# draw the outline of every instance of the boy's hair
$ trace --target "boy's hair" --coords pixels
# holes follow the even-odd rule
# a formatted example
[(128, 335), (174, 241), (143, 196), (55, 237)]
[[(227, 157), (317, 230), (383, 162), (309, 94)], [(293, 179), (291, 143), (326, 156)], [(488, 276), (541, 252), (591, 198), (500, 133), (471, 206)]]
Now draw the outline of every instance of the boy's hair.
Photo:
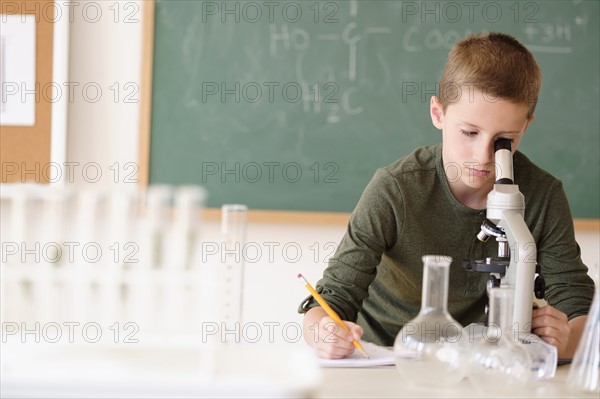
[(502, 33), (488, 32), (490, 33), (472, 34), (456, 43), (449, 52), (448, 59), (439, 84), (439, 97), (444, 111), (451, 104), (459, 101), (461, 93), (466, 87), (470, 90), (477, 89), (483, 92), (486, 98), (495, 101), (499, 98), (519, 104), (529, 105), (528, 118), (534, 113), (541, 84), (541, 71), (532, 54), (518, 41), (512, 36)]

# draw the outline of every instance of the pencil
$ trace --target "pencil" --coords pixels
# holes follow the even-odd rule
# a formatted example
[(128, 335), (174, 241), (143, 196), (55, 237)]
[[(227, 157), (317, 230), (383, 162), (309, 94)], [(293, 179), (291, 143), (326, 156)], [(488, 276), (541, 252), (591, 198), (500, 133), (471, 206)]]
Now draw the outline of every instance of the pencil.
[[(305, 281), (305, 286), (319, 304), (332, 319), (342, 328), (347, 331), (351, 331), (342, 320), (336, 313), (328, 304), (324, 299), (311, 285), (303, 276), (302, 274), (298, 274), (298, 278), (300, 278)], [(357, 340), (353, 340), (352, 343), (355, 347), (363, 353), (365, 357), (370, 358), (366, 352), (363, 348), (361, 344)]]

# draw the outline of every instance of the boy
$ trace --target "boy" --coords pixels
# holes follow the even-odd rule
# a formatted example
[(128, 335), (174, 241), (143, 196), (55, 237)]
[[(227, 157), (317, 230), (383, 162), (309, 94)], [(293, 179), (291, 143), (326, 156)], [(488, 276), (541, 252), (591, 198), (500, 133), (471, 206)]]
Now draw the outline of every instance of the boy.
[(422, 254), (451, 255), (448, 308), (453, 317), (463, 325), (484, 321), (487, 274), (466, 271), (461, 265), (464, 260), (497, 257), (497, 242), (493, 239), (481, 244), (476, 236), (485, 217), (486, 199), (495, 182), (494, 140), (507, 137), (512, 143), (515, 182), (525, 197), (525, 221), (536, 241), (538, 261), (547, 284), (546, 299), (549, 304), (532, 312), (532, 332), (556, 347), (560, 358), (572, 357), (584, 325), (594, 290), (594, 284), (580, 258), (580, 250), (575, 240), (570, 210), (561, 182), (536, 166), (516, 149), (534, 115), (541, 79), (541, 72), (531, 53), (513, 37), (498, 32), (467, 36), (451, 49), (440, 83), (440, 97), (431, 97), (430, 112), (433, 125), (442, 131), (442, 145), (417, 149), (408, 156), (376, 172), (352, 214), (346, 233), (317, 286), (317, 290), (348, 325), (350, 333), (338, 328), (311, 297), (305, 300), (298, 311), (304, 313), (304, 338), (321, 358), (341, 358), (353, 353), (352, 339), (361, 339), (391, 347), (399, 329), (419, 313), (422, 279)]

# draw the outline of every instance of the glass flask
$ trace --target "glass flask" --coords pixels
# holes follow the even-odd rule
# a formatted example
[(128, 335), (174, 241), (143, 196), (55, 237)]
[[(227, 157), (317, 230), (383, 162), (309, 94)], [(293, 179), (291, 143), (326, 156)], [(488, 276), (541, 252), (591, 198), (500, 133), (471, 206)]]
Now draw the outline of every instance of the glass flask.
[(533, 378), (531, 357), (519, 343), (511, 328), (513, 307), (513, 290), (509, 288), (493, 288), (489, 294), (489, 304), (488, 327), (481, 340), (474, 345), (469, 356), (468, 367), (468, 376), (473, 385), (482, 392), (509, 393), (520, 390)]
[(422, 293), (422, 306), (419, 314), (402, 328), (396, 338), (394, 345), (394, 353), (396, 360), (396, 367), (401, 376), (408, 382), (418, 385), (444, 387), (454, 385), (463, 379), (466, 374), (465, 358), (468, 352), (465, 340), (461, 339), (463, 335), (463, 327), (451, 317), (447, 309), (449, 270), (452, 259), (450, 257), (435, 255), (427, 255), (422, 257), (424, 265)]
[(600, 392), (600, 321), (600, 287), (596, 285), (594, 297), (583, 332), (576, 350), (567, 378), (567, 384), (569, 388), (574, 391), (593, 394), (597, 397)]

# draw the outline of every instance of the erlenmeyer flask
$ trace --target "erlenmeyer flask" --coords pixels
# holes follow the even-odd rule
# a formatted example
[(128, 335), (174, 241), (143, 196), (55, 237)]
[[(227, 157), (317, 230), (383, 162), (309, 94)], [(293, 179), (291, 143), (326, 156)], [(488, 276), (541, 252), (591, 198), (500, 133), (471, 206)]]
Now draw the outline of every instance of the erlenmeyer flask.
[(396, 366), (401, 376), (409, 382), (419, 385), (443, 387), (453, 385), (463, 379), (466, 373), (465, 362), (467, 351), (465, 340), (461, 340), (463, 333), (462, 326), (450, 316), (447, 310), (449, 271), (451, 261), (450, 257), (436, 255), (427, 255), (423, 257), (424, 266), (421, 309), (417, 317), (406, 324), (397, 335), (394, 346), (394, 351), (396, 359)]
[(514, 291), (509, 288), (494, 288), (490, 290), (489, 299), (490, 303), (488, 328), (482, 339), (473, 346), (468, 363), (468, 376), (474, 386), (482, 392), (508, 393), (517, 391), (525, 386), (532, 378), (532, 360), (528, 353), (519, 343), (511, 328), (513, 305), (512, 307)]
[(599, 394), (600, 387), (599, 382), (600, 352), (600, 289), (597, 284), (595, 291), (594, 297), (583, 332), (576, 350), (567, 378), (567, 384), (569, 388), (575, 391)]

